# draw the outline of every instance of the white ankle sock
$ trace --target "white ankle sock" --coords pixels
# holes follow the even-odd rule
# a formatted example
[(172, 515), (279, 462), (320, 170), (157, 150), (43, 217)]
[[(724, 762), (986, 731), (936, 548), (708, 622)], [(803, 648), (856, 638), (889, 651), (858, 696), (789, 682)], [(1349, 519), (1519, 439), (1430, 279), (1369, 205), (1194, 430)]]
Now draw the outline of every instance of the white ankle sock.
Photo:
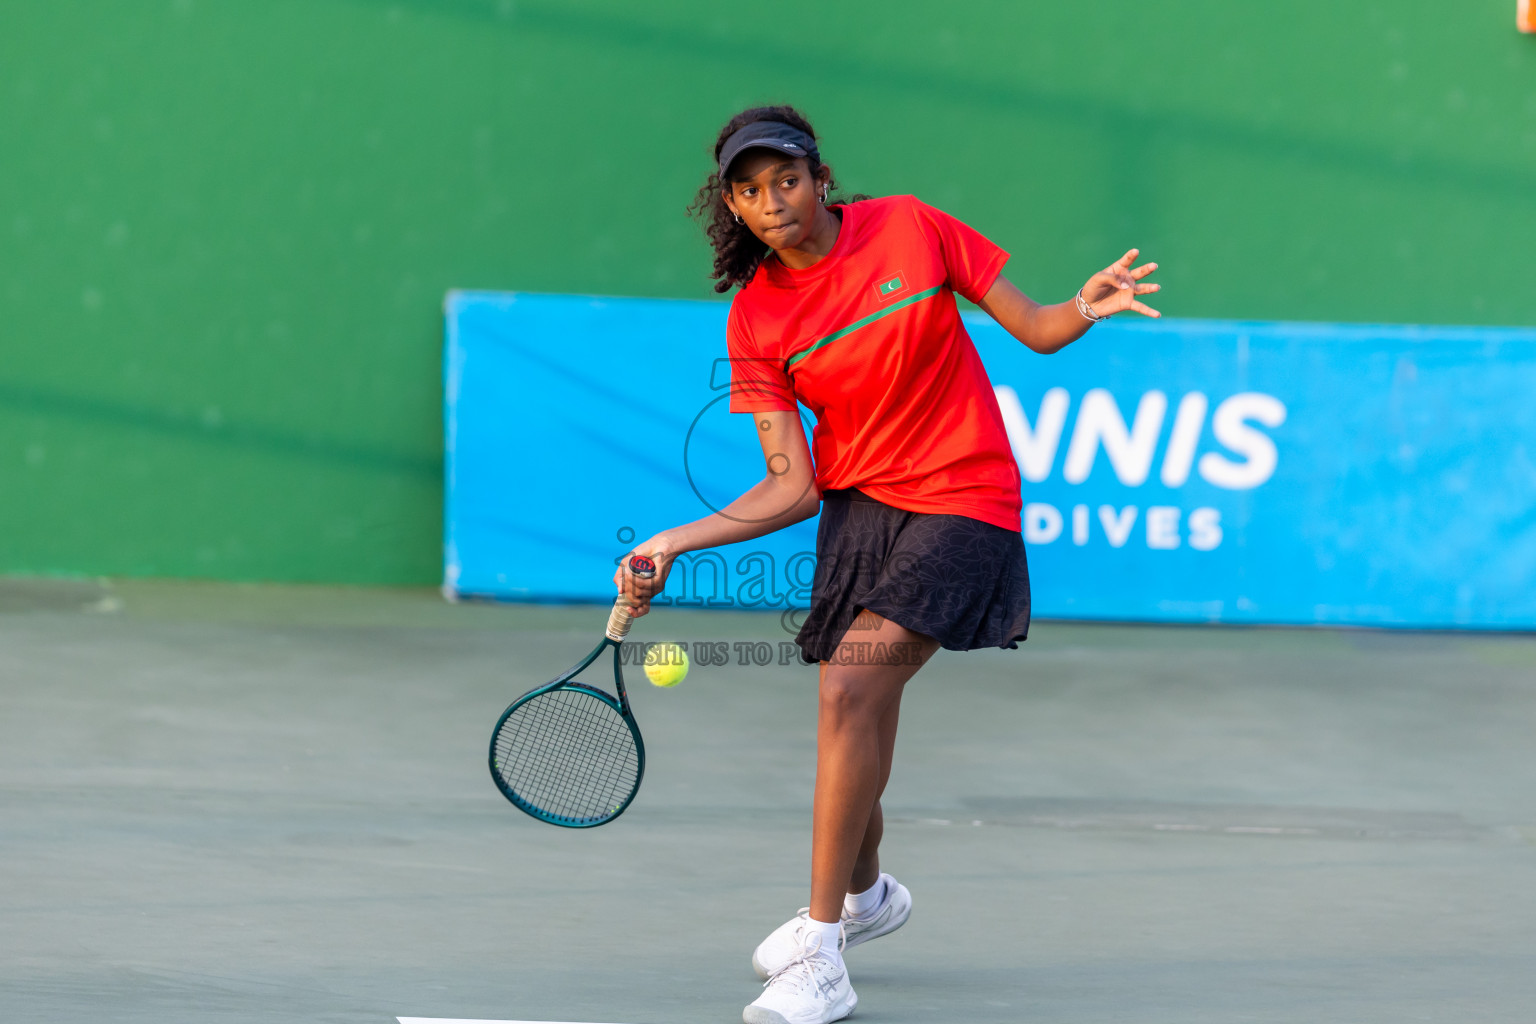
[(881, 876), (873, 886), (861, 893), (850, 893), (845, 895), (844, 909), (847, 916), (855, 918), (862, 918), (877, 908), (885, 897), (884, 880)]
[(826, 923), (807, 917), (803, 933), (807, 946), (816, 946), (815, 936), (820, 936), (820, 945), (817, 954), (837, 964), (842, 964), (842, 958), (840, 946), (841, 923)]

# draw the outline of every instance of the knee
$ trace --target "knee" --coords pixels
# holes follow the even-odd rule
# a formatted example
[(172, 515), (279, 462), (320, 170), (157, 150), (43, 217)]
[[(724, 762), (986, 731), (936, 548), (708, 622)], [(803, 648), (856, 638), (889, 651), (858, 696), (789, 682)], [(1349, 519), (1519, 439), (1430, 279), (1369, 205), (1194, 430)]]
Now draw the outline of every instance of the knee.
[(853, 726), (877, 722), (886, 709), (888, 699), (884, 693), (869, 685), (861, 685), (858, 679), (832, 678), (822, 681), (819, 699), (819, 713), (823, 722), (834, 727)]

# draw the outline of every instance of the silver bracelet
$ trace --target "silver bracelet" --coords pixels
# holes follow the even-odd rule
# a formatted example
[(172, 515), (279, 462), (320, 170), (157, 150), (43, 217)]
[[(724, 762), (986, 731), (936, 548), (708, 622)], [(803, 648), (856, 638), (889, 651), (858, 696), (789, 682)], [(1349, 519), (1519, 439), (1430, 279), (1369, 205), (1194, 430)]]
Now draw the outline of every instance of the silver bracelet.
[(1075, 301), (1078, 310), (1083, 317), (1094, 323), (1100, 322), (1109, 319), (1113, 314), (1101, 316), (1095, 314), (1091, 306), (1085, 299), (1081, 287), (1076, 296)]

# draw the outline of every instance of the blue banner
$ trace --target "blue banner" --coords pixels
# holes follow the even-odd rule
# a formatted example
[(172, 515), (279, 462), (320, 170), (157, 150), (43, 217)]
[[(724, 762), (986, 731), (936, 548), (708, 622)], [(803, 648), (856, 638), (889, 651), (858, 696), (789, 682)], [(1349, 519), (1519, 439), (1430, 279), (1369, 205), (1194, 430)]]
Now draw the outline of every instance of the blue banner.
[[(965, 320), (988, 368), (1023, 478), (1024, 522), (1037, 616), (1055, 618), (1532, 629), (1536, 615), (1536, 330), (1116, 319), (1053, 357), (1032, 354), (981, 313)], [(445, 588), (451, 593), (525, 600), (611, 600), (614, 561), (638, 539), (720, 508), (762, 477), (763, 467), (749, 417), (728, 414), (724, 303), (458, 292), (448, 296), (446, 362), (447, 480)], [(803, 608), (814, 563), (815, 520), (756, 541), (693, 555), (674, 568), (667, 599), (691, 607)]]

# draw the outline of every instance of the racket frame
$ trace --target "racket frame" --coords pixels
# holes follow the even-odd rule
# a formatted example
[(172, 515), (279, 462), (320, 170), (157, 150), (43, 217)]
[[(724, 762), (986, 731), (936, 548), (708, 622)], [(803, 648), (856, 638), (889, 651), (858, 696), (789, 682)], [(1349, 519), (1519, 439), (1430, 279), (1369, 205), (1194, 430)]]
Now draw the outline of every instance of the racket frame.
[[(645, 771), (645, 748), (638, 725), (633, 716), (623, 679), (620, 653), (622, 641), (605, 634), (595, 648), (579, 662), (556, 679), (521, 696), (508, 707), (498, 720), (489, 745), (488, 763), (492, 777), (501, 792), (514, 806), (542, 822), (568, 828), (592, 828), (611, 822), (624, 812), (638, 793)], [(620, 714), (629, 729), (635, 745), (637, 766), (635, 782), (626, 798), (613, 812), (600, 818), (577, 818), (548, 812), (525, 801), (504, 782), (497, 763), (497, 744), (503, 724), (522, 705), (535, 698), (560, 689), (576, 691), (599, 700)], [(590, 666), (609, 647), (614, 648), (614, 673), (617, 696), (585, 683), (574, 681), (574, 677)]]

